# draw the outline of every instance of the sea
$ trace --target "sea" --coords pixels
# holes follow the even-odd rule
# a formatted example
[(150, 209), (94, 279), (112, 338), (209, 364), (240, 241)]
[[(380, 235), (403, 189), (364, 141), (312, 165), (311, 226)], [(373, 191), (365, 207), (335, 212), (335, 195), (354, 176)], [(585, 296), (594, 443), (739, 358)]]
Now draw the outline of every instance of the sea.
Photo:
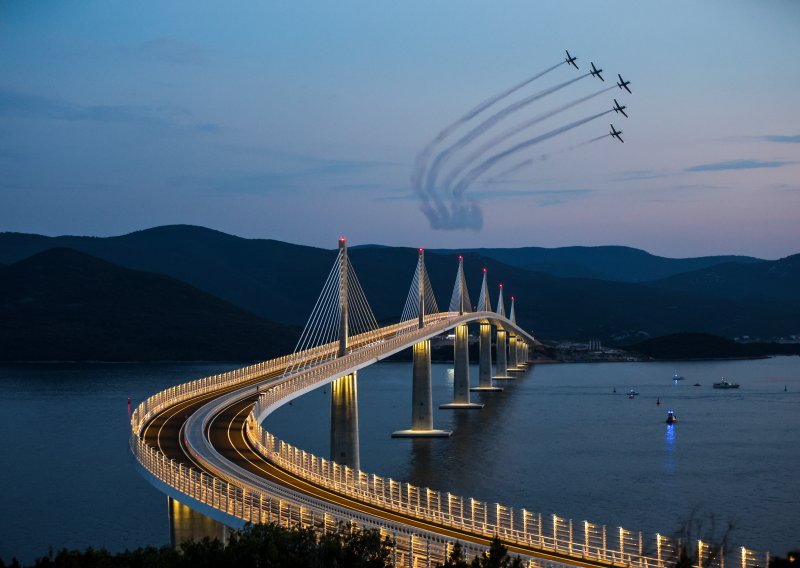
[[(731, 524), (730, 544), (782, 556), (800, 542), (800, 356), (750, 360), (683, 362), (538, 364), (515, 380), (498, 382), (503, 392), (472, 393), (473, 401), (485, 404), (482, 410), (435, 410), (435, 427), (453, 431), (452, 437), (439, 439), (392, 439), (391, 432), (411, 426), (411, 364), (383, 362), (359, 371), (357, 381), (361, 469), (430, 488), (550, 515), (635, 531), (673, 535), (690, 519), (722, 529)], [(29, 364), (0, 364), (0, 558), (7, 562), (13, 557), (27, 562), (61, 548), (105, 547), (111, 550), (170, 544), (166, 499), (138, 473), (129, 449), (130, 409), (156, 391), (185, 381), (242, 366), (238, 363)], [(265, 427), (289, 443), (327, 457), (330, 441), (330, 389), (322, 386), (278, 410), (266, 420)], [(452, 401), (453, 365), (433, 364), (434, 406)], [(723, 377), (741, 388), (721, 391), (711, 386)], [(669, 409), (679, 418), (673, 427), (664, 423)], [(471, 380), (477, 383), (477, 367), (471, 367)]]

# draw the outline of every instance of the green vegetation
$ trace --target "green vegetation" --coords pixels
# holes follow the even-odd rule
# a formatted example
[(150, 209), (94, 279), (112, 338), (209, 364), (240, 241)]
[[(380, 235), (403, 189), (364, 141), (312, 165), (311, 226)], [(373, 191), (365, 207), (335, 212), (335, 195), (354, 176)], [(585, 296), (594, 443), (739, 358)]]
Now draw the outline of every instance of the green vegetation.
[[(251, 567), (294, 568), (383, 568), (391, 565), (393, 543), (374, 530), (355, 530), (342, 526), (339, 531), (320, 536), (311, 529), (285, 529), (273, 524), (249, 526), (233, 535), (226, 546), (219, 541), (206, 539), (182, 544), (180, 551), (168, 547), (156, 548), (150, 547), (117, 553), (111, 553), (105, 549), (65, 550), (39, 559), (25, 567), (36, 568), (247, 568)], [(10, 567), (23, 568), (15, 559), (7, 565), (0, 559), (0, 568)]]
[(471, 562), (468, 563), (460, 543), (456, 542), (452, 551), (449, 557), (444, 564), (438, 566), (442, 568), (522, 568), (523, 564), (521, 558), (517, 556), (512, 557), (509, 553), (507, 547), (502, 544), (497, 536), (492, 541), (489, 550), (485, 551), (479, 556), (474, 557)]

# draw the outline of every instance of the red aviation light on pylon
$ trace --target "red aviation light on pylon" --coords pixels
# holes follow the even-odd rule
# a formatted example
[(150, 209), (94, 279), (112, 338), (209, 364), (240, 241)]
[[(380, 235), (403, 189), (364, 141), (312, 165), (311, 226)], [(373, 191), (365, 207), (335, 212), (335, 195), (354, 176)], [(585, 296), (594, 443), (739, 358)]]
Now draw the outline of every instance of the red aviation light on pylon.
[(484, 267), (483, 269), (483, 273), (486, 274), (487, 272), (487, 268)]
[(339, 242), (342, 243), (346, 242), (346, 238), (344, 236), (340, 236), (339, 238)]
[(462, 261), (463, 260), (463, 256), (461, 255), (458, 256), (459, 261)]
[(501, 282), (499, 285), (500, 288), (503, 288), (503, 284)]
[(418, 252), (421, 253), (423, 253), (424, 249), (420, 247), (419, 249), (418, 247)]
[(515, 301), (515, 296), (511, 296), (511, 300), (514, 301)]

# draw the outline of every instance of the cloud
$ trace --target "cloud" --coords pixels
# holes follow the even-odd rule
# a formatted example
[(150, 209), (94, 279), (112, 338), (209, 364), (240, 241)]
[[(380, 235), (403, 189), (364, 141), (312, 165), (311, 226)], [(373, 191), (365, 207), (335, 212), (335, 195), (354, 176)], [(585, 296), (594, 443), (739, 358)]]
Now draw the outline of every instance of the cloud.
[(746, 159), (744, 160), (738, 160), (722, 162), (696, 165), (685, 169), (686, 172), (703, 172), (712, 171), (735, 170), (757, 169), (768, 168), (776, 168), (796, 163), (792, 161), (765, 161)]
[(216, 132), (219, 126), (209, 123), (190, 124), (185, 121), (192, 115), (183, 108), (165, 106), (155, 107), (136, 105), (82, 105), (42, 96), (17, 92), (0, 87), (0, 116), (23, 118), (92, 122), (112, 124), (129, 124), (167, 127), (192, 128), (202, 132)]
[(632, 181), (652, 179), (656, 179), (670, 176), (675, 174), (654, 170), (634, 170), (630, 171), (622, 172), (620, 176), (612, 181)]
[(800, 144), (800, 135), (767, 135), (760, 138), (766, 141), (780, 143), (796, 143)]

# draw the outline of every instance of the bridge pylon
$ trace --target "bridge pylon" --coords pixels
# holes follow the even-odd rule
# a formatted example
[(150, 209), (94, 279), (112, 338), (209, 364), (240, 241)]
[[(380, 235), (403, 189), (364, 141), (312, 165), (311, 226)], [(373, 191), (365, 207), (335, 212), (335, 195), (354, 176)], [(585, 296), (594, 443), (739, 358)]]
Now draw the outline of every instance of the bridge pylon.
[(331, 394), (330, 459), (340, 464), (345, 465), (356, 471), (360, 469), (357, 382), (357, 374), (354, 372), (335, 380), (330, 384)]
[[(505, 329), (498, 327), (496, 337), (496, 356), (497, 360), (495, 380), (509, 380), (515, 378), (508, 374), (508, 364), (507, 333)], [(499, 283), (499, 297), (497, 307), (497, 313), (502, 316), (505, 316), (503, 290), (503, 284)]]
[[(416, 329), (424, 328), (426, 315), (438, 313), (439, 309), (430, 283), (425, 264), (424, 249), (419, 248), (417, 265), (401, 317), (400, 322), (405, 322), (416, 319), (417, 323)], [(413, 328), (405, 326), (398, 331), (398, 335), (413, 331)]]
[[(469, 353), (469, 334), (468, 327), (465, 323), (456, 326), (454, 330), (454, 389), (453, 402), (439, 406), (440, 409), (480, 409), (484, 405), (470, 402)], [(463, 256), (459, 255), (458, 271), (450, 306), (450, 311), (462, 314), (473, 311), (467, 288), (463, 267)]]
[(453, 433), (449, 431), (439, 430), (433, 428), (433, 411), (431, 373), (431, 351), (430, 340), (424, 340), (415, 344), (412, 348), (413, 357), (412, 370), (412, 423), (410, 429), (392, 432), (392, 437), (398, 438), (421, 437), (448, 437)]
[[(479, 325), (479, 381), (477, 387), (473, 387), (469, 390), (474, 392), (499, 391), (504, 390), (493, 385), (492, 380), (492, 365), (491, 342), (492, 337), (491, 324), (487, 322), (481, 322)], [(491, 304), (488, 290), (487, 277), (487, 269), (484, 267), (482, 285), (478, 304), (477, 311), (491, 311)]]

